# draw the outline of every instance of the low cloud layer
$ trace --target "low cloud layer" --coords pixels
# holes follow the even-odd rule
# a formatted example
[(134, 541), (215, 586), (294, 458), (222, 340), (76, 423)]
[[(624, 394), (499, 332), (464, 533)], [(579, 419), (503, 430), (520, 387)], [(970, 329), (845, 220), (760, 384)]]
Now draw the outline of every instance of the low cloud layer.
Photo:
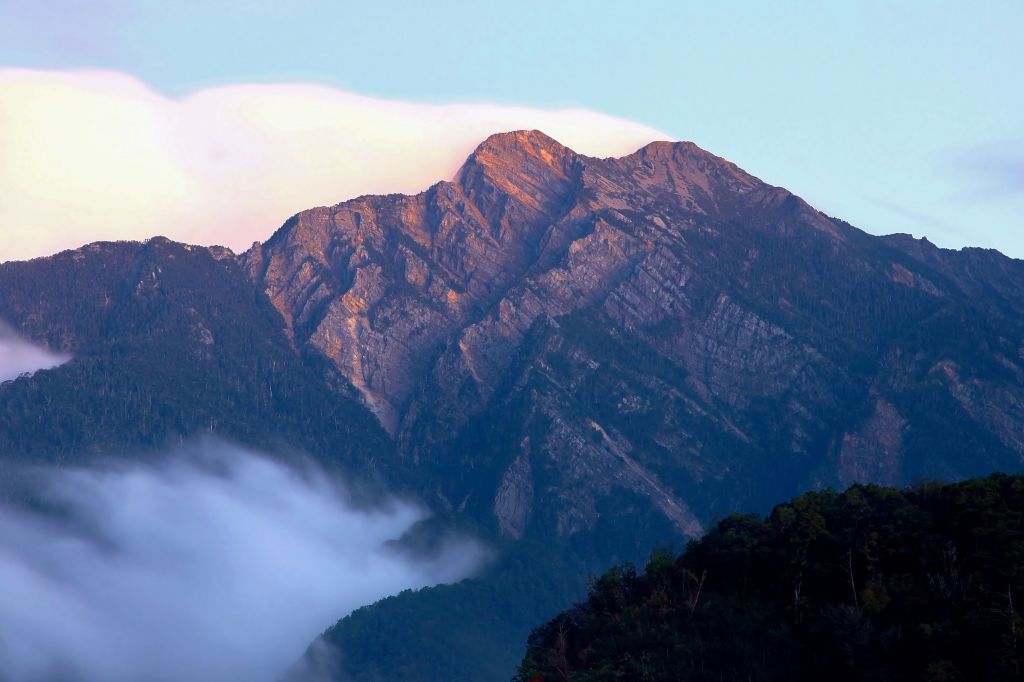
[(23, 374), (51, 368), (61, 365), (68, 360), (68, 356), (51, 352), (20, 337), (0, 323), (0, 383), (16, 378)]
[(423, 516), (421, 509), (395, 502), (384, 511), (359, 511), (346, 504), (343, 490), (319, 472), (296, 470), (235, 447), (208, 444), (191, 453), (177, 453), (163, 463), (104, 470), (67, 470), (42, 474), (33, 510), (0, 506), (0, 669), (8, 682), (65, 679), (87, 682), (173, 681), (212, 682), (235, 680), (271, 682), (292, 665), (319, 632), (352, 609), (403, 589), (459, 579), (474, 570), (482, 555), (475, 543), (453, 540), (431, 558), (414, 558), (389, 546)]
[(226, 245), (238, 250), (267, 237), (289, 216), (308, 207), (333, 204), (363, 193), (418, 192), (436, 181), (450, 178), (468, 153), (489, 134), (513, 129), (539, 128), (580, 152), (598, 156), (622, 155), (664, 135), (644, 125), (584, 110), (550, 110), (490, 105), (425, 105), (363, 97), (330, 87), (298, 84), (228, 86), (201, 90), (179, 100), (165, 97), (129, 75), (106, 71), (49, 71), (0, 68), (0, 186), (5, 190), (0, 206), (0, 261), (36, 257), (97, 240), (138, 239), (161, 235), (193, 243)]

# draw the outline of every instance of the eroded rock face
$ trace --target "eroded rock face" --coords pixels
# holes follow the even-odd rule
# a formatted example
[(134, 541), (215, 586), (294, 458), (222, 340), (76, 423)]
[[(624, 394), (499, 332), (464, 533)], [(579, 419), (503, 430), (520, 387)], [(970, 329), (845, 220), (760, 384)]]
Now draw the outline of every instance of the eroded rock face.
[(412, 391), (449, 339), (502, 298), (506, 290), (531, 266), (537, 242), (559, 216), (578, 182), (577, 155), (536, 133), (514, 133), (509, 140), (495, 137), (482, 145), (461, 170), (455, 181), (440, 183), (418, 196), (363, 197), (329, 209), (315, 209), (297, 215), (265, 245), (255, 247), (244, 257), (251, 276), (260, 283), (283, 316), (297, 344), (309, 344), (327, 356), (361, 393), (365, 402), (392, 434), (396, 432)]
[[(824, 215), (782, 188), (774, 187), (690, 143), (656, 142), (620, 159), (595, 159), (576, 154), (538, 131), (497, 134), (481, 144), (454, 178), (415, 196), (365, 197), (296, 215), (269, 240), (241, 257), (244, 267), (281, 314), (296, 347), (313, 349), (331, 361), (395, 440), (402, 458), (434, 482), (427, 493), (448, 507), (467, 506), (492, 515), (500, 531), (518, 539), (539, 524), (569, 536), (595, 526), (602, 501), (623, 494), (642, 496), (682, 533), (697, 533), (702, 519), (737, 508), (755, 508), (810, 486), (871, 479), (900, 484), (920, 475), (962, 475), (1021, 464), (1021, 312), (1024, 272), (1019, 262), (989, 253), (953, 253), (897, 237), (875, 238)], [(982, 457), (933, 452), (937, 441), (923, 434), (939, 423), (965, 432)], [(945, 361), (957, 366), (956, 374), (932, 370)]]
[(868, 481), (891, 485), (902, 481), (901, 469), (904, 452), (904, 433), (908, 424), (890, 402), (881, 399), (876, 401), (870, 417), (855, 432), (843, 434), (839, 455), (839, 479), (845, 483), (862, 482)]
[(494, 501), (494, 513), (501, 532), (519, 540), (526, 530), (532, 514), (534, 501), (533, 476), (527, 437), (524, 441), (523, 450), (512, 462), (503, 476)]

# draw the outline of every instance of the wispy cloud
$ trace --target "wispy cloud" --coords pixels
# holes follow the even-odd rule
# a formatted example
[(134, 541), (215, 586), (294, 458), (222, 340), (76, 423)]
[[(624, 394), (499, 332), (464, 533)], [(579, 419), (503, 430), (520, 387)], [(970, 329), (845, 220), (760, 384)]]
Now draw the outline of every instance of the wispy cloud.
[(0, 322), (0, 382), (11, 380), (21, 375), (55, 367), (67, 362), (69, 356), (52, 352), (23, 339)]
[(208, 443), (189, 452), (176, 452), (163, 464), (135, 464), (117, 469), (44, 472), (37, 488), (28, 491), (34, 501), (29, 509), (0, 506), (0, 670), (9, 682), (62, 679), (84, 682), (156, 682), (245, 680), (271, 682), (293, 664), (319, 632), (352, 609), (404, 589), (458, 579), (472, 571), (482, 558), (479, 546), (466, 540), (452, 540), (431, 557), (415, 557), (389, 546), (424, 515), (417, 507), (397, 501), (374, 512), (352, 508), (338, 485), (316, 470), (291, 468), (236, 447)]
[(129, 75), (106, 71), (47, 71), (0, 69), (0, 182), (5, 197), (0, 204), (0, 261), (38, 256), (94, 240), (143, 238), (159, 234), (192, 243), (221, 243), (238, 249), (268, 237), (289, 215), (309, 207), (333, 204), (363, 193), (418, 192), (438, 180), (449, 179), (466, 155), (488, 134), (518, 128), (539, 128), (582, 153), (603, 156), (624, 154), (664, 134), (642, 125), (584, 110), (547, 110), (482, 104), (429, 105), (369, 98), (329, 87), (298, 84), (228, 86), (201, 90), (179, 100), (165, 97)]
[(951, 164), (958, 175), (965, 180), (964, 198), (984, 201), (1014, 196), (1024, 196), (1024, 140), (1005, 140), (976, 146), (962, 150), (953, 155)]
[[(929, 230), (936, 230), (944, 232), (955, 231), (956, 227), (944, 220), (928, 213), (912, 208), (891, 200), (874, 197), (864, 197), (865, 201), (898, 216), (908, 219)], [(884, 232), (884, 226), (877, 226), (883, 228)]]

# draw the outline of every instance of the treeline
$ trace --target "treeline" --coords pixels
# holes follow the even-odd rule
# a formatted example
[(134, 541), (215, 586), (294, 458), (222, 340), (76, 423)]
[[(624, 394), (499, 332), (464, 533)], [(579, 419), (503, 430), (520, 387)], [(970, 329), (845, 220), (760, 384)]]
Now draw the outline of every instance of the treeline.
[(952, 485), (928, 484), (904, 491), (871, 485), (806, 494), (775, 508), (767, 518), (737, 515), (726, 519), (677, 557), (655, 552), (643, 573), (628, 565), (616, 567), (593, 582), (588, 599), (533, 632), (516, 682), (667, 680), (768, 682), (831, 681), (987, 681), (1024, 680), (1024, 477), (1000, 474)]

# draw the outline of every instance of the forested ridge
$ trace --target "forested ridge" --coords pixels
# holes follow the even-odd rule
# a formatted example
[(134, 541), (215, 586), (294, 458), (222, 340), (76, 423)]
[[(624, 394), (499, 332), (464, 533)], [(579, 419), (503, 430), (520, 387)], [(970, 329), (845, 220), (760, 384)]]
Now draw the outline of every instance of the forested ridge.
[(655, 551), (642, 572), (630, 565), (618, 565), (593, 582), (587, 600), (534, 631), (515, 682), (634, 680), (752, 681), (849, 680), (906, 681), (1005, 680), (1024, 678), (1024, 477), (998, 474), (951, 485), (928, 484), (905, 490), (858, 484), (841, 493), (829, 490), (806, 494), (777, 507), (766, 517), (738, 514), (723, 520), (678, 556)]

